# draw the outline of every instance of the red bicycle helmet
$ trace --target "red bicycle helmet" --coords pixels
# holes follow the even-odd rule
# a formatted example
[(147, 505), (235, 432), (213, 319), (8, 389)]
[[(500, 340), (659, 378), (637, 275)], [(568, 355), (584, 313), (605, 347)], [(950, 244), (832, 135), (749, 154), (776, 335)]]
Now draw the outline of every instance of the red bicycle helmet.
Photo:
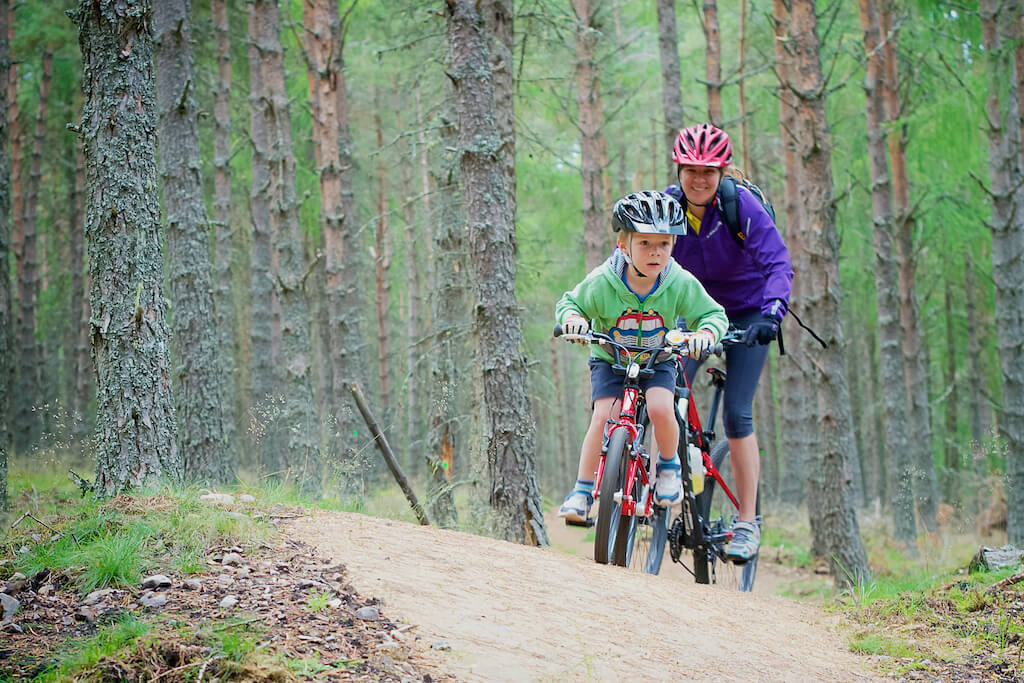
[(708, 123), (703, 123), (685, 128), (679, 132), (674, 145), (672, 157), (677, 164), (723, 168), (732, 162), (732, 146), (728, 135), (720, 129)]

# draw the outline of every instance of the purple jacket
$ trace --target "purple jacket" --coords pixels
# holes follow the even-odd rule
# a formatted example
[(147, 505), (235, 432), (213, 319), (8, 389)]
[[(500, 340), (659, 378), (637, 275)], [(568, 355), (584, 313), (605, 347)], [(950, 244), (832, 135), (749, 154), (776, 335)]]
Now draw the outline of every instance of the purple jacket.
[[(704, 286), (707, 292), (724, 307), (730, 320), (758, 312), (781, 319), (786, 313), (792, 286), (793, 271), (786, 246), (773, 221), (759, 201), (742, 186), (738, 186), (738, 208), (742, 229), (746, 237), (743, 248), (737, 244), (716, 205), (707, 206), (698, 235), (691, 230), (677, 239), (672, 255), (681, 266), (692, 273)], [(682, 198), (678, 186), (671, 186), (665, 191), (677, 199)]]

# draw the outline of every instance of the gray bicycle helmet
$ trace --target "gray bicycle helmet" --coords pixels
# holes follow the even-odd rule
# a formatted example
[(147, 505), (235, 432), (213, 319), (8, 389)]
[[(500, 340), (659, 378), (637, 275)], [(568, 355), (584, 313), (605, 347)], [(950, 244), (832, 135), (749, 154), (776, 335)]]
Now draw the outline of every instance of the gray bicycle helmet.
[(667, 194), (657, 191), (642, 191), (628, 195), (617, 201), (613, 209), (613, 229), (616, 233), (620, 231), (653, 234), (685, 235), (687, 223), (684, 210), (677, 200)]

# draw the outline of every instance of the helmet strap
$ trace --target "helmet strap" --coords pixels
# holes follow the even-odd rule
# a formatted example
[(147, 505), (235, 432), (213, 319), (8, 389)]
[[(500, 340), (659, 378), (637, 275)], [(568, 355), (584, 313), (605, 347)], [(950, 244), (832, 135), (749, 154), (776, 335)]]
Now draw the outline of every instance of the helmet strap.
[(623, 251), (623, 255), (626, 262), (633, 270), (636, 276), (642, 278), (647, 278), (647, 276), (638, 269), (633, 263), (630, 252), (631, 250), (631, 244), (633, 232), (629, 232), (627, 238), (627, 248)]

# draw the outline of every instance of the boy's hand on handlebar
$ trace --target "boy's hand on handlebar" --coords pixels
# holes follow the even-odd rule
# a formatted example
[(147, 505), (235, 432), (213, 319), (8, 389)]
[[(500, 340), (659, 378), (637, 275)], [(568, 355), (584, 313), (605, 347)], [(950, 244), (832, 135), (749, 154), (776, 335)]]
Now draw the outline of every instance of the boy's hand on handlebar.
[(708, 330), (701, 329), (691, 335), (688, 341), (688, 354), (691, 358), (700, 359), (710, 352), (714, 344), (714, 338), (713, 333)]
[[(590, 330), (589, 322), (580, 315), (570, 314), (562, 323), (562, 334), (571, 336), (584, 335)], [(571, 342), (576, 340), (570, 339)]]

